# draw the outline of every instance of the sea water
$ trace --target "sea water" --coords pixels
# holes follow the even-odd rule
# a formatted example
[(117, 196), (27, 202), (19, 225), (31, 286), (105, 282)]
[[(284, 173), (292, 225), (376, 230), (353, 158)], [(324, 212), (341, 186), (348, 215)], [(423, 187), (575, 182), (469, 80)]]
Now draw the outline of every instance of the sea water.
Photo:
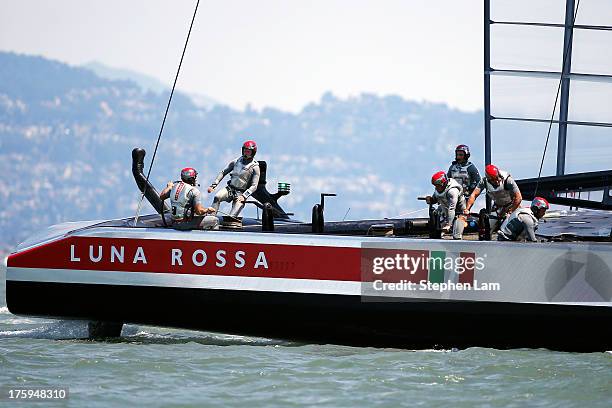
[[(12, 315), (5, 306), (4, 269), (0, 274), (0, 387), (63, 387), (68, 389), (68, 400), (43, 403), (47, 405), (99, 407), (145, 405), (150, 406), (221, 406), (225, 407), (314, 406), (348, 407), (365, 406), (460, 406), (612, 407), (612, 353), (567, 353), (544, 350), (499, 350), (483, 348), (460, 350), (406, 350), (303, 344), (277, 340), (131, 325), (126, 325), (120, 338), (110, 341), (88, 341), (86, 322), (35, 319)], [(5, 399), (0, 405), (21, 406)]]

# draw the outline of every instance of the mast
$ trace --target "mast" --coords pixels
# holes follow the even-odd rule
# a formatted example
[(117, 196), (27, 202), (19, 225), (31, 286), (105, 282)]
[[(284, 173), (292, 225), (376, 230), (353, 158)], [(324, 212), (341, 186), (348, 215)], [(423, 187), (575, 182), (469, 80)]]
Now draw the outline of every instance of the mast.
[(565, 175), (565, 169), (568, 110), (569, 98), (570, 78), (572, 55), (572, 42), (573, 33), (575, 0), (566, 0), (564, 37), (563, 50), (564, 50), (562, 63), (561, 84), (560, 107), (557, 152), (556, 175)]
[[(491, 125), (490, 102), (490, 73), (491, 69), (490, 64), (490, 0), (485, 0), (484, 3), (484, 126), (485, 148), (485, 166), (491, 163)], [(491, 211), (492, 203), (490, 198), (487, 193), (486, 198), (486, 207), (487, 211)]]
[(491, 125), (490, 102), (490, 69), (491, 71), (490, 62), (490, 0), (485, 0), (484, 5), (484, 125), (485, 147), (485, 165), (491, 164)]

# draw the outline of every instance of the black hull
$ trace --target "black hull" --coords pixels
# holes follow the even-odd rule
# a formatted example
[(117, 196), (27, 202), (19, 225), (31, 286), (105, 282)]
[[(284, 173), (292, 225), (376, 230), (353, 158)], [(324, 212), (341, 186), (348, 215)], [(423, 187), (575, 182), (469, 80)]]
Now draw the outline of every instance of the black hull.
[(7, 303), (10, 311), (18, 315), (125, 322), (274, 338), (303, 342), (414, 349), (433, 348), (464, 348), (477, 346), (497, 348), (544, 348), (568, 351), (612, 351), (612, 311), (609, 307), (456, 301), (366, 302), (355, 296), (176, 288), (7, 281)]

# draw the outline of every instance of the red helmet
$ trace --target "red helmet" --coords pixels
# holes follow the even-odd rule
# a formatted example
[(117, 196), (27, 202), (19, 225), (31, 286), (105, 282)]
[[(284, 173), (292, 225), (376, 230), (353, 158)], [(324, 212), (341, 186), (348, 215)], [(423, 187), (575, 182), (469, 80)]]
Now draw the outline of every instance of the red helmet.
[[(253, 158), (255, 155), (257, 151), (257, 145), (255, 141), (249, 140), (245, 142), (244, 143), (242, 147), (242, 154), (244, 157)], [(250, 150), (250, 154), (248, 157), (245, 153)]]
[(193, 185), (197, 184), (196, 183), (196, 179), (198, 174), (196, 170), (195, 169), (190, 167), (187, 167), (181, 170), (181, 180), (186, 183)]
[(497, 179), (499, 176), (500, 175), (498, 167), (494, 165), (490, 164), (486, 166), (485, 169), (486, 176), (492, 179)]
[(464, 153), (466, 161), (470, 156), (470, 151), (469, 146), (468, 146), (464, 144), (459, 144), (455, 149), (455, 153), (459, 152), (457, 151), (461, 151)]
[(532, 210), (538, 210), (543, 208), (547, 210), (551, 207), (550, 206), (547, 200), (541, 197), (535, 197), (532, 202), (531, 205)]
[(445, 187), (448, 183), (448, 179), (445, 172), (444, 171), (440, 171), (435, 173), (432, 177), (431, 181), (432, 185)]

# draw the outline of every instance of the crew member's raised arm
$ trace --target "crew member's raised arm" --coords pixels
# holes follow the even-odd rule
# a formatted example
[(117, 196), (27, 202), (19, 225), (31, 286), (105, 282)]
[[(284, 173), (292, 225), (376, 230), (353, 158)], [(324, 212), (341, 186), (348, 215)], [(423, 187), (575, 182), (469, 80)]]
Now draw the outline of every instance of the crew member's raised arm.
[(168, 182), (165, 188), (160, 192), (159, 196), (161, 200), (164, 200), (169, 198), (170, 194), (170, 192), (173, 186), (173, 182), (169, 181), (171, 182)]
[(221, 171), (213, 182), (210, 187), (215, 188), (216, 188), (223, 178), (233, 170), (234, 166), (234, 161), (230, 161), (227, 166), (226, 168)]

